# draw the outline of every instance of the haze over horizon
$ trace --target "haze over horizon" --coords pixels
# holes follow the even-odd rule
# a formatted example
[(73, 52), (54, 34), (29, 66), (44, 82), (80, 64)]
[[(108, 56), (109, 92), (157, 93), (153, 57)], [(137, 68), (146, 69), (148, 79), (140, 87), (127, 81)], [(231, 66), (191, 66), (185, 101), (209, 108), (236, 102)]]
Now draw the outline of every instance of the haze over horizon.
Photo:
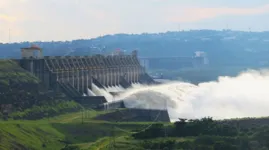
[(235, 1), (229, 0), (224, 1), (220, 0), (205, 0), (196, 2), (185, 0), (149, 0), (145, 1), (139, 0), (133, 1), (119, 0), (110, 1), (104, 0), (48, 0), (44, 1), (38, 0), (0, 0), (0, 42), (9, 42), (9, 28), (11, 35), (10, 42), (31, 41), (61, 41), (85, 38), (92, 38), (108, 34), (123, 33), (139, 33), (148, 32), (146, 33), (198, 29), (208, 29), (219, 30), (228, 28), (234, 30), (248, 31), (250, 27), (252, 31), (269, 31), (269, 4), (268, 0), (257, 0), (253, 1), (247, 0), (239, 0)]

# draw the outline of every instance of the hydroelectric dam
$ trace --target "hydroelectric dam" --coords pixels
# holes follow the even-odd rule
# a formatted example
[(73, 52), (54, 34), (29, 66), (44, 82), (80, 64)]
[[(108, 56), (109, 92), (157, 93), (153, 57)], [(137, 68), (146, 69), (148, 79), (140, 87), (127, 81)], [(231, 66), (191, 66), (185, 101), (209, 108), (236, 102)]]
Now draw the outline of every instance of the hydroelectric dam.
[(48, 89), (54, 89), (61, 88), (65, 94), (82, 103), (91, 103), (94, 105), (108, 102), (108, 96), (103, 94), (99, 89), (105, 90), (112, 95), (129, 88), (133, 84), (155, 84), (154, 80), (146, 73), (145, 69), (141, 66), (137, 57), (137, 52), (133, 51), (131, 55), (123, 55), (119, 54), (104, 56), (105, 55), (83, 56), (42, 56), (42, 49), (35, 47), (31, 47), (29, 48), (22, 48), (22, 59), (19, 60), (20, 66), (33, 74), (43, 82)]
[[(146, 72), (144, 67), (141, 66), (137, 56), (137, 51), (132, 51), (132, 54), (127, 55), (119, 53), (111, 55), (75, 56), (43, 56), (43, 50), (35, 45), (30, 47), (21, 49), (22, 58), (17, 61), (21, 67), (28, 71), (40, 79), (47, 90), (59, 90), (67, 96), (85, 106), (96, 109), (103, 109), (125, 108), (124, 101), (113, 102), (114, 96), (137, 84), (149, 85), (150, 84), (157, 84)], [(169, 118), (167, 110), (145, 110), (133, 109), (132, 112), (141, 117), (152, 118), (157, 114), (163, 117), (158, 121), (169, 121)]]

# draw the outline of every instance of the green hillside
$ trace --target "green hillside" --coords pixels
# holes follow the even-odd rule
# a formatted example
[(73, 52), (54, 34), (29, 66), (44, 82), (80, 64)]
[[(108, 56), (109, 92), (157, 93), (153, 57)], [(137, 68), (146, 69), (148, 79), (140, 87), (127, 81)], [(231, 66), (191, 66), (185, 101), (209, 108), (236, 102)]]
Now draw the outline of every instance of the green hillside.
[(17, 62), (10, 60), (0, 60), (0, 85), (9, 85), (12, 83), (21, 84), (26, 83), (24, 84), (34, 83), (36, 84), (40, 82), (38, 78), (37, 78), (33, 75), (20, 67), (17, 63)]
[[(66, 100), (69, 100), (64, 94), (57, 91), (50, 91), (46, 90), (40, 80), (29, 72), (20, 67), (16, 61), (10, 60), (0, 60), (0, 103), (1, 107), (0, 108), (0, 113), (4, 111), (9, 111), (24, 112), (20, 114), (13, 115), (13, 117), (17, 117), (17, 119), (35, 119), (44, 117), (39, 114), (37, 114), (38, 110), (42, 113), (45, 111), (51, 115), (56, 115), (61, 114), (56, 111), (63, 111), (70, 112), (73, 106), (77, 108), (76, 104)], [(7, 107), (12, 103), (12, 109)], [(49, 106), (55, 106), (53, 109)], [(33, 112), (33, 109), (37, 109)], [(36, 114), (38, 116), (32, 116)]]
[[(30, 121), (24, 120), (10, 121), (0, 121), (0, 150), (20, 149), (45, 150), (76, 150), (109, 150), (113, 149), (120, 150), (166, 149), (171, 150), (181, 149), (200, 150), (204, 149), (217, 150), (227, 150), (227, 148), (233, 150), (254, 150), (261, 149), (265, 150), (269, 147), (268, 138), (269, 128), (260, 124), (260, 120), (250, 119), (253, 126), (241, 128), (241, 126), (235, 126), (224, 123), (218, 123), (209, 119), (197, 120), (188, 123), (180, 122), (173, 124), (169, 123), (163, 124), (164, 123), (136, 122), (113, 122), (101, 121), (93, 119), (100, 115), (108, 113), (112, 113), (115, 111), (104, 111), (84, 110), (83, 112), (71, 113), (50, 118), (45, 118), (41, 120)], [(247, 118), (242, 120), (229, 120), (232, 122), (238, 122), (248, 120)], [(260, 118), (265, 120), (269, 118)]]
[[(84, 112), (71, 113), (55, 117), (32, 121), (23, 120), (11, 121), (13, 120), (5, 121), (0, 121), (0, 150), (21, 149), (34, 149), (38, 150), (42, 149), (46, 150), (50, 150), (54, 149), (57, 150), (62, 148), (66, 145), (76, 145), (88, 149), (94, 146), (99, 146), (100, 140), (103, 140), (113, 135), (116, 136), (126, 136), (132, 132), (132, 130), (139, 130), (144, 128), (150, 125), (149, 123), (120, 123), (100, 121), (92, 119), (100, 114), (108, 113), (110, 112), (99, 112), (92, 110), (84, 110)], [(82, 121), (82, 115), (83, 117), (83, 124)]]

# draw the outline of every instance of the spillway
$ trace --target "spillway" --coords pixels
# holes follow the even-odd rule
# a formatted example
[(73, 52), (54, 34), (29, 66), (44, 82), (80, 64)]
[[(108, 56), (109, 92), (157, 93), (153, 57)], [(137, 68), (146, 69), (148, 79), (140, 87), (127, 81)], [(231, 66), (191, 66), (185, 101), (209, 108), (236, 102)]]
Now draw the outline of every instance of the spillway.
[(115, 94), (123, 92), (127, 89), (140, 86), (142, 84), (155, 84), (154, 80), (146, 73), (145, 68), (141, 66), (137, 56), (137, 52), (135, 51), (128, 55), (121, 54), (104, 56), (105, 55), (83, 56), (46, 56), (40, 55), (36, 56), (31, 53), (35, 50), (41, 51), (42, 50), (35, 47), (22, 49), (22, 59), (18, 60), (20, 66), (33, 74), (43, 82), (46, 88), (53, 90), (60, 90), (69, 97), (83, 104), (89, 104), (92, 106), (114, 101)]

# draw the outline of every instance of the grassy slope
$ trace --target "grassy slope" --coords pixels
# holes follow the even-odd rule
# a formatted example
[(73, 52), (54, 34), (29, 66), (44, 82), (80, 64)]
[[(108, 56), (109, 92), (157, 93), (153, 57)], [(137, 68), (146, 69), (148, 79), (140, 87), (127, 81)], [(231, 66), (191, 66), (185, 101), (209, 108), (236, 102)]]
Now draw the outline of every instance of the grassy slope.
[(63, 139), (64, 135), (52, 127), (52, 125), (44, 121), (9, 121), (7, 122), (1, 122), (0, 125), (0, 133), (1, 137), (0, 144), (0, 149), (7, 149), (5, 150), (14, 149), (49, 149), (47, 150), (56, 149), (60, 149), (64, 145), (57, 140), (62, 139)]
[[(129, 150), (133, 149), (137, 150), (142, 149), (141, 144), (142, 140), (135, 140), (129, 136), (135, 130), (140, 130), (144, 129), (152, 123), (140, 122), (139, 123), (133, 122), (122, 122), (118, 123), (95, 120), (93, 118), (101, 114), (108, 113), (110, 112), (97, 112), (93, 110), (89, 110), (83, 112), (83, 125), (82, 122), (82, 113), (80, 112), (67, 114), (51, 118), (47, 118), (42, 120), (32, 121), (26, 121), (20, 120), (14, 121), (12, 120), (4, 122), (5, 121), (0, 121), (0, 150), (21, 149), (33, 149), (56, 150), (60, 149), (65, 146), (65, 142), (69, 142), (70, 144), (79, 146), (81, 149), (96, 150), (110, 150), (113, 143), (115, 143), (114, 145), (117, 150)], [(185, 141), (194, 140), (193, 138), (173, 138), (177, 141)], [(164, 139), (164, 138), (151, 139), (155, 141)], [(114, 134), (114, 138), (110, 137)]]
[[(146, 141), (148, 140), (136, 140), (128, 136), (120, 136), (116, 138), (114, 143), (112, 139), (102, 139), (97, 142), (94, 145), (93, 143), (93, 148), (103, 150), (110, 150), (112, 146), (114, 149), (121, 150), (145, 150), (143, 149), (145, 148), (141, 147), (141, 143)], [(159, 141), (166, 140), (174, 140), (178, 142), (188, 141), (192, 141), (195, 139), (193, 138), (158, 138), (154, 139), (151, 139), (147, 141), (154, 141), (158, 143)]]
[(34, 121), (24, 121), (20, 120), (16, 121), (0, 121), (0, 149), (8, 150), (11, 149), (53, 149), (57, 150), (65, 146), (64, 142), (68, 142), (74, 145), (77, 145), (85, 149), (95, 149), (99, 147), (106, 147), (110, 140), (110, 136), (114, 135), (118, 137), (129, 135), (133, 130), (140, 130), (150, 125), (150, 123), (134, 123), (130, 122), (126, 123), (117, 123), (101, 121), (93, 120), (92, 118), (100, 114), (107, 113), (105, 112), (98, 112), (90, 110), (84, 113), (83, 125), (82, 122), (82, 113), (80, 112), (67, 114), (52, 118)]

